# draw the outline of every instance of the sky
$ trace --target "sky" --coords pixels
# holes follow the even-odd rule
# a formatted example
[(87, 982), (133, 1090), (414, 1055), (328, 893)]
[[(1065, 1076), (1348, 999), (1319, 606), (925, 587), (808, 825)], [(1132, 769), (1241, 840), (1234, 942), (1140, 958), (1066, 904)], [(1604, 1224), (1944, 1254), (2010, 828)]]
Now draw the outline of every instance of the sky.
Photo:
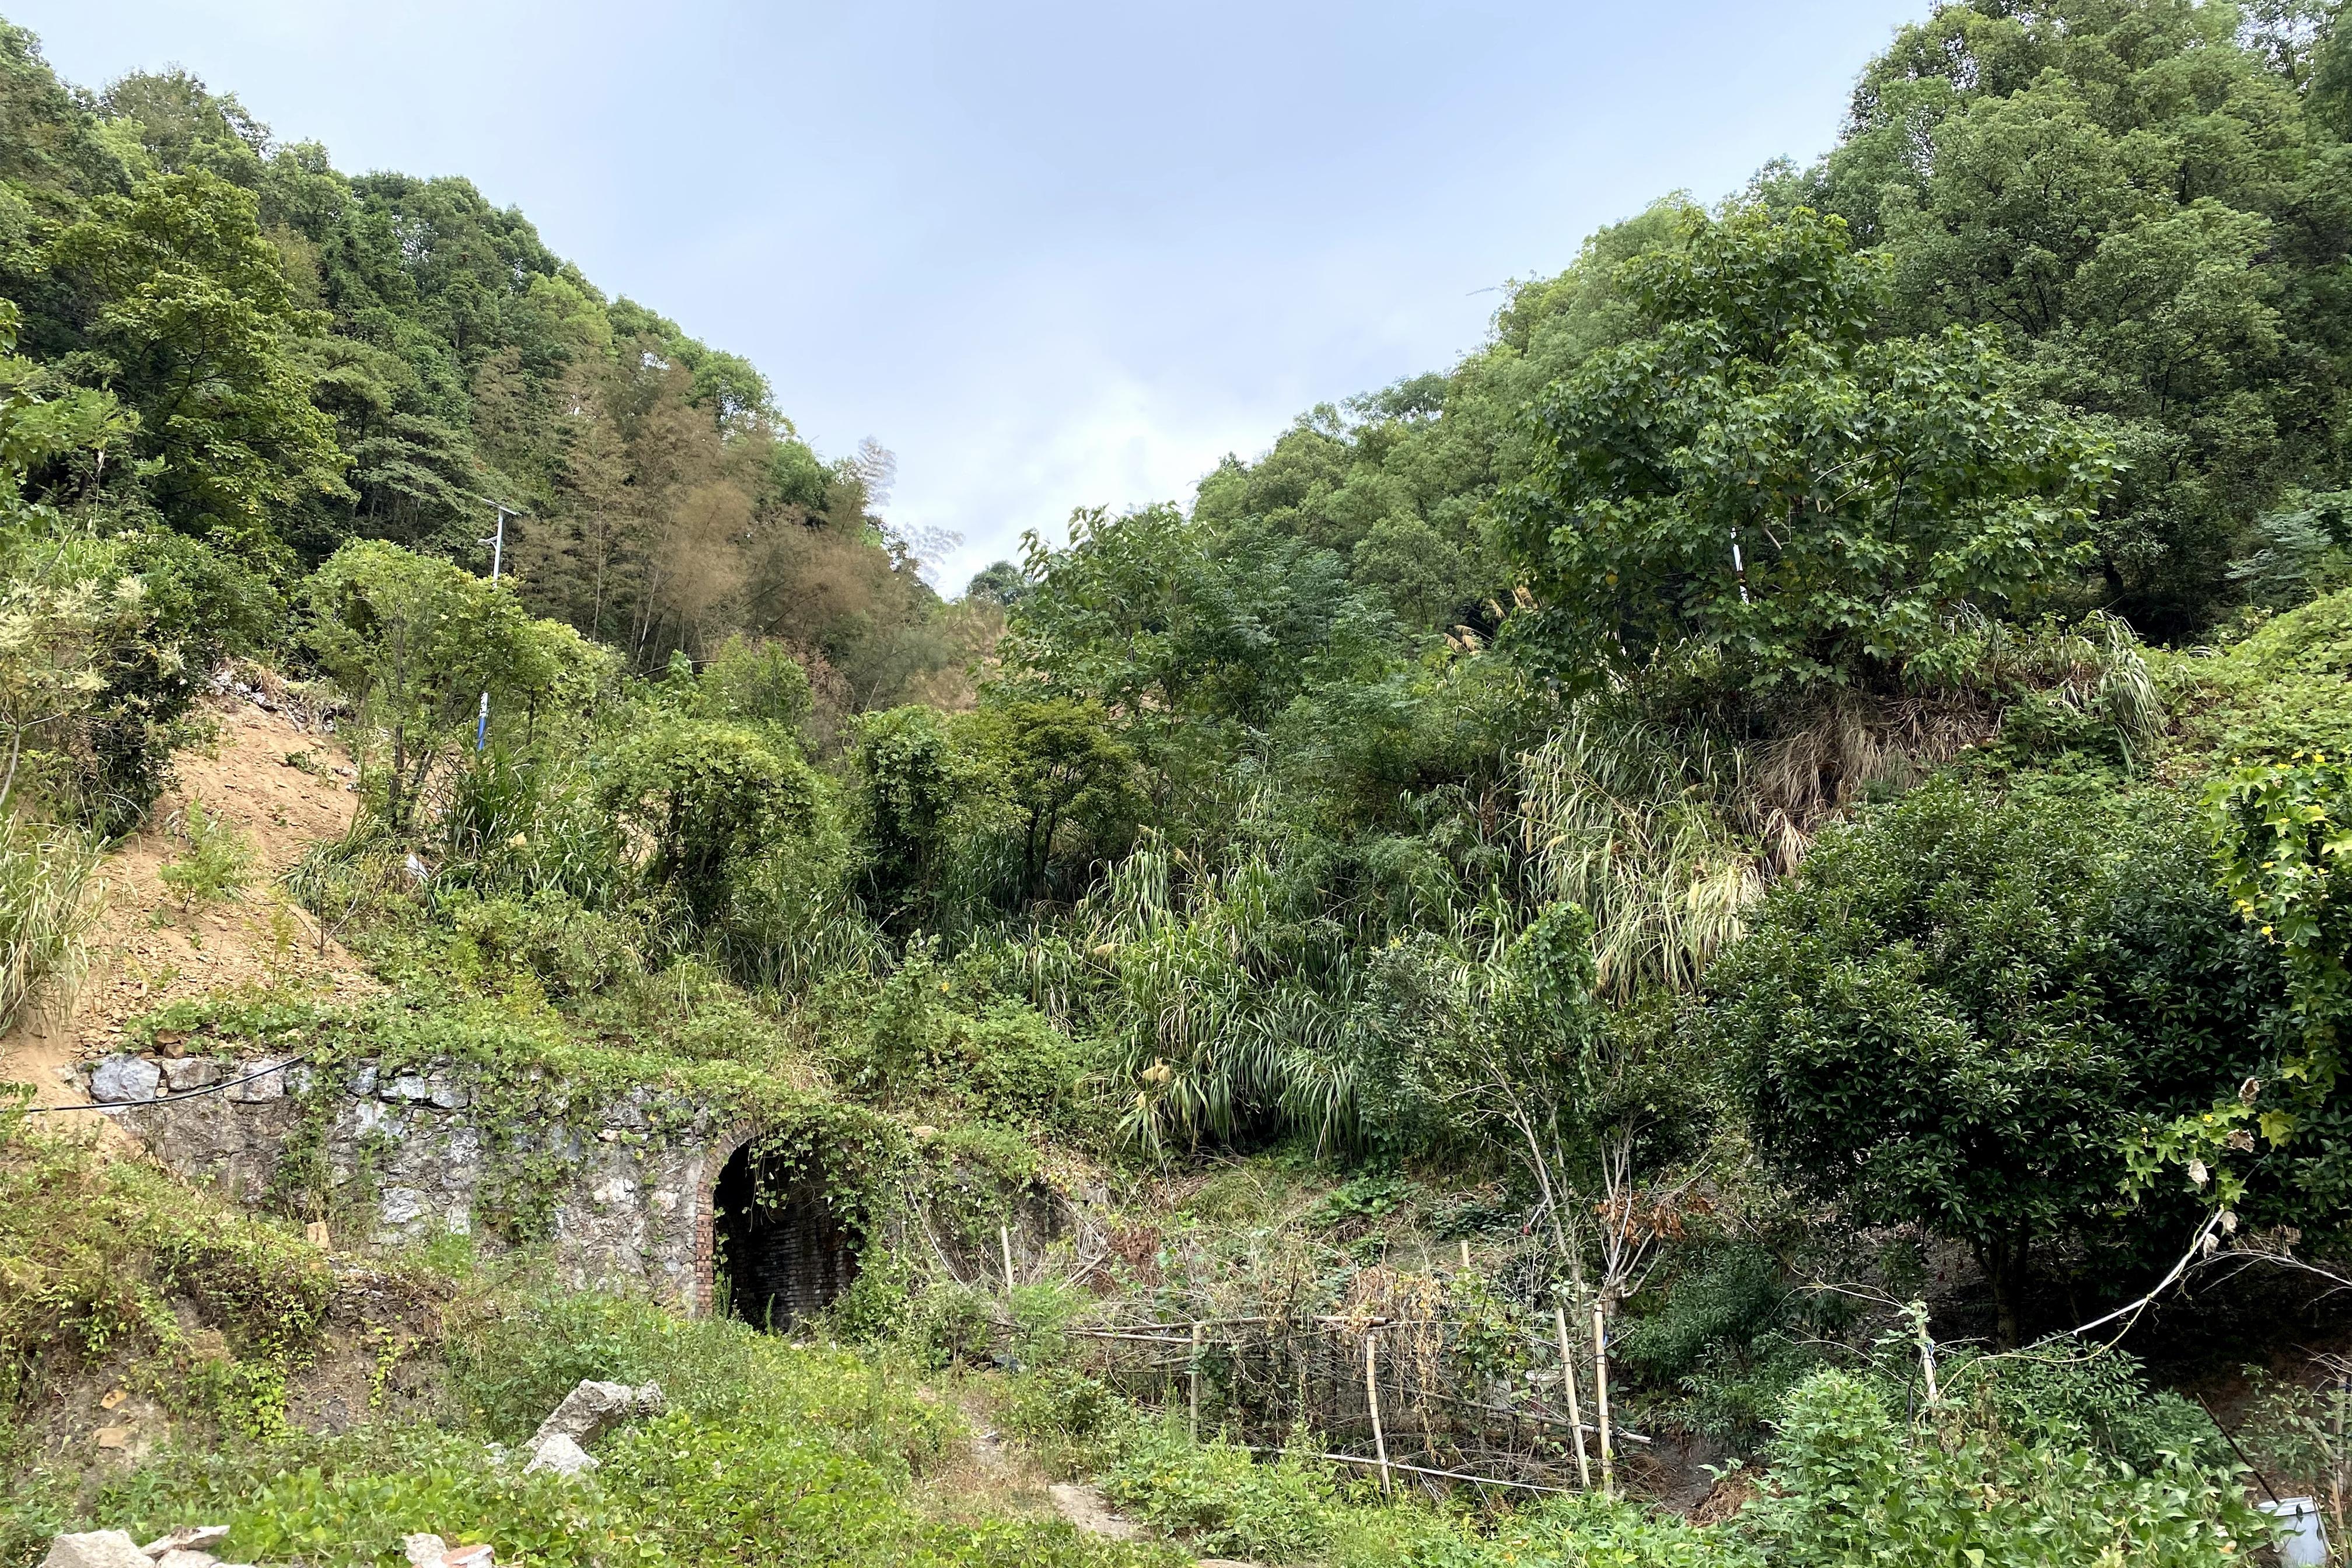
[(322, 141), (341, 170), (466, 175), (496, 204), (515, 206), (606, 293), (626, 295), (761, 366), (801, 434), (829, 457), (873, 438), (898, 456), (891, 523), (932, 548), (933, 580), (949, 593), (1034, 528), (1058, 544), (1072, 508), (1182, 499), (1223, 454), (1258, 455), (1303, 411), (1451, 363), (1480, 343), (1505, 282), (1564, 269), (1585, 235), (1677, 190), (1714, 202), (1774, 156), (1807, 162), (1832, 145), (1855, 75), (1927, 0), (1652, 0), (1647, 4), (509, 4), (499, 0), (0, 0), (68, 79), (95, 88), (128, 70), (179, 65), (237, 97), (283, 141)]

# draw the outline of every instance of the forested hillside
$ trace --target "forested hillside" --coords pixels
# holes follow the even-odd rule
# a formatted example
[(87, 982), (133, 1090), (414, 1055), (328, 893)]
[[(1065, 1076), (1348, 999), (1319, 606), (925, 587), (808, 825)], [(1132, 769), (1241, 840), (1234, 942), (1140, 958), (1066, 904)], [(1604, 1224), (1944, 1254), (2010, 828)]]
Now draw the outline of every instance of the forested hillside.
[(82, 387), (109, 394), (111, 428), (39, 467), (33, 490), (102, 531), (159, 527), (201, 540), (278, 587), (354, 538), (378, 538), (486, 570), (491, 505), (520, 512), (511, 559), (527, 604), (620, 650), (634, 669), (659, 671), (673, 650), (705, 654), (731, 632), (785, 639), (824, 662), (851, 706), (889, 700), (971, 654), (963, 627), (929, 591), (872, 510), (891, 463), (877, 448), (827, 463), (799, 440), (758, 370), (630, 300), (611, 298), (547, 247), (521, 213), (494, 209), (465, 179), (341, 174), (317, 143), (279, 141), (237, 102), (182, 74), (131, 75), (92, 95), (60, 85), (20, 29), (0, 36), (0, 293), (20, 308), (19, 352), (41, 367), (22, 387), (37, 398)]
[[(7, 727), (0, 1023), (74, 969), (92, 871), (125, 834), (172, 834), (181, 925), (222, 899), (276, 900), (365, 959), (383, 992), (357, 1000), (287, 982), (165, 1007), (132, 1040), (256, 1053), (298, 1039), (318, 1071), (459, 1063), (497, 1117), (654, 1084), (761, 1128), (856, 1239), (856, 1283), (792, 1332), (858, 1348), (859, 1361), (568, 1294), (547, 1271), (560, 1177), (509, 1150), (462, 1241), (369, 1255), (438, 1289), (439, 1405), (331, 1441), (289, 1427), (289, 1384), (333, 1335), (325, 1309), (273, 1326), (255, 1291), (196, 1292), (231, 1347), (187, 1400), (177, 1458), (97, 1479), (0, 1444), (28, 1520), (235, 1504), (241, 1543), (303, 1561), (300, 1529), (356, 1529), (383, 1495), (485, 1521), (528, 1513), (548, 1561), (605, 1562), (615, 1539), (682, 1561), (1139, 1560), (1152, 1551), (925, 1513), (960, 1398), (1045, 1471), (1087, 1478), (1188, 1550), (1322, 1563), (2230, 1563), (2263, 1542), (2250, 1481), (2321, 1495), (2343, 1551), (2352, 1132), (2340, 1079), (2352, 988), (2352, 35), (2327, 0), (1972, 0), (1909, 25), (1862, 75), (1837, 148), (1711, 204), (1680, 193), (1591, 236), (1564, 272), (1511, 284), (1487, 339), (1454, 365), (1313, 412), (1180, 500), (1081, 511), (943, 601), (878, 515), (887, 456), (812, 453), (751, 366), (593, 285), (461, 180), (348, 175), (184, 75), (63, 86), (23, 32), (0, 32), (1, 722)], [(0, 1118), (1, 1398), (25, 1410), (185, 1338), (112, 1281), (184, 1292), (195, 1199)], [(208, 728), (207, 676), (258, 672), (349, 754), (358, 814), (268, 889), (173, 773)], [(677, 1364), (688, 1402), (583, 1493), (463, 1458), (572, 1376), (651, 1377)], [(1244, 1345), (1204, 1332), (1343, 1322), (1373, 1407), (1378, 1354), (1420, 1359), (1370, 1480), (1343, 1470), (1306, 1362), (1250, 1382)], [(373, 1234), (361, 1187), (294, 1149), (257, 1232), (205, 1256), (236, 1281), (297, 1271), (293, 1224)], [(1575, 1365), (1642, 1449), (1587, 1466)], [(1413, 1420), (1427, 1477), (1488, 1490), (1381, 1501)], [(70, 1186), (158, 1220), (99, 1226), (35, 1197)], [(1134, 1376), (1096, 1353), (1129, 1342), (1189, 1347)], [(499, 507), (518, 513), (496, 584), (481, 544)], [(1497, 1486), (1593, 1491), (1511, 1511)], [(759, 1474), (763, 1514), (719, 1481), (738, 1464)]]

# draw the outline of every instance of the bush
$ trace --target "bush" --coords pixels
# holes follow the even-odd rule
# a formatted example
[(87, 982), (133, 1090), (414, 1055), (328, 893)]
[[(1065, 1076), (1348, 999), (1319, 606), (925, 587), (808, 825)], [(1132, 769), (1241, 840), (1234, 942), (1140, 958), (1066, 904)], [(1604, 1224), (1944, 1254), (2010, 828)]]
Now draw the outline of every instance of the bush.
[(2109, 1350), (2093, 1356), (2073, 1357), (2032, 1354), (2004, 1358), (1963, 1355), (1948, 1359), (1943, 1385), (1955, 1398), (1965, 1400), (1990, 1427), (2016, 1439), (2064, 1448), (2083, 1448), (2143, 1472), (2159, 1471), (2173, 1456), (2211, 1468), (2226, 1467), (2232, 1456), (2212, 1417), (2176, 1393), (2148, 1390), (2137, 1363), (2126, 1352)]
[(158, 869), (160, 882), (178, 897), (184, 910), (221, 900), (236, 898), (250, 880), (257, 852), (251, 838), (205, 810), (200, 799), (192, 799), (186, 809), (181, 834), (186, 846), (183, 853)]
[(2216, 1568), (2244, 1561), (2268, 1539), (2267, 1526), (2227, 1472), (2168, 1459), (2146, 1473), (2074, 1448), (2048, 1446), (1951, 1424), (1938, 1429), (1906, 1428), (1890, 1414), (1885, 1396), (1868, 1381), (1824, 1371), (1801, 1385), (1789, 1402), (1773, 1451), (1778, 1493), (1750, 1506), (1745, 1517), (1757, 1540), (1792, 1563), (1906, 1568), (1964, 1563), (1987, 1568), (2036, 1568), (2049, 1563), (2131, 1564), (2133, 1568)]
[(622, 742), (599, 769), (602, 795), (607, 809), (651, 849), (644, 869), (649, 882), (676, 890), (698, 925), (708, 925), (720, 912), (738, 864), (760, 857), (784, 837), (806, 830), (815, 814), (817, 789), (814, 777), (796, 755), (750, 727), (709, 721), (674, 719), (639, 729)]
[(1335, 1497), (1328, 1479), (1287, 1455), (1259, 1464), (1245, 1448), (1220, 1439), (1195, 1444), (1179, 1418), (1172, 1416), (1139, 1425), (1125, 1437), (1118, 1460), (1103, 1478), (1106, 1493), (1161, 1530), (1179, 1537), (1199, 1554), (1281, 1563), (1307, 1558), (1320, 1552), (1331, 1540)]
[(751, 641), (738, 635), (729, 637), (703, 666), (696, 681), (688, 707), (695, 716), (762, 727), (786, 740), (798, 741), (812, 711), (812, 693), (806, 669), (782, 643)]
[(2059, 1237), (2081, 1238), (2125, 1266), (2171, 1255), (2178, 1203), (2117, 1204), (2129, 1173), (2126, 1143), (2145, 1128), (2234, 1091), (2283, 1023), (2284, 977), (2276, 955), (2245, 929), (2210, 880), (2199, 827), (2178, 798), (2051, 786), (2003, 795), (1948, 780), (1932, 784), (1857, 824), (1824, 834), (1797, 873), (1769, 893), (1753, 931), (1709, 973), (1708, 1040), (1734, 1071), (1757, 1145), (1774, 1171), (1862, 1225), (1916, 1224), (1970, 1246), (1990, 1287), (2005, 1343), (2018, 1342), (2032, 1250)]
[(954, 1364), (986, 1365), (994, 1361), (997, 1319), (991, 1299), (984, 1292), (950, 1280), (936, 1280), (910, 1299), (906, 1334), (907, 1347), (921, 1365), (937, 1370)]

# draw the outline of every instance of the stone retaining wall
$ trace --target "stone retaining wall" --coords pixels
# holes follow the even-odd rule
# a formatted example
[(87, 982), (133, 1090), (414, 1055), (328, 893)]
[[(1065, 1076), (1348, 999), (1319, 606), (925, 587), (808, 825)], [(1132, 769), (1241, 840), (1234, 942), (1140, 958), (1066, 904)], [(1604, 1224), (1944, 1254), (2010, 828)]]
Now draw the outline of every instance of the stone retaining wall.
[[(701, 1111), (639, 1091), (592, 1115), (530, 1128), (502, 1128), (506, 1148), (494, 1151), (484, 1137), (463, 1070), (446, 1061), (421, 1071), (383, 1071), (373, 1061), (331, 1070), (331, 1079), (288, 1059), (151, 1058), (123, 1055), (99, 1062), (87, 1079), (92, 1100), (125, 1107), (114, 1118), (177, 1176), (212, 1185), (249, 1207), (298, 1208), (278, 1187), (289, 1149), (321, 1160), (332, 1210), (345, 1228), (367, 1231), (346, 1239), (379, 1244), (423, 1241), (441, 1233), (473, 1234), (487, 1249), (501, 1246), (484, 1205), (510, 1183), (518, 1155), (553, 1171), (551, 1241), (574, 1285), (643, 1293), (688, 1312), (708, 1311), (711, 1191), (721, 1164), (745, 1134)], [(162, 1098), (220, 1084), (228, 1087), (179, 1101)]]

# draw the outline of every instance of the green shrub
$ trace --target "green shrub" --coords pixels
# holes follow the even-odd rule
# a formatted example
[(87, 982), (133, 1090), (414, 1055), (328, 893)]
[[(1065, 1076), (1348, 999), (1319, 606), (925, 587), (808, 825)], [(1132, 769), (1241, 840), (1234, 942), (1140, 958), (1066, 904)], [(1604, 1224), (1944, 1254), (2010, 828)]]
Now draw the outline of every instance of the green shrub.
[(950, 1280), (935, 1280), (911, 1300), (905, 1339), (910, 1352), (925, 1367), (940, 1368), (953, 1364), (985, 1365), (993, 1361), (998, 1340), (997, 1313), (988, 1294)]
[(185, 811), (181, 833), (186, 847), (182, 854), (160, 867), (158, 874), (163, 885), (176, 894), (184, 910), (222, 900), (237, 898), (251, 879), (257, 852), (250, 837), (206, 810), (200, 799), (191, 799)]
[(2160, 1469), (2174, 1456), (2210, 1468), (2227, 1467), (2232, 1456), (2212, 1417), (2176, 1393), (2149, 1390), (2135, 1358), (2118, 1349), (2092, 1355), (2030, 1354), (2009, 1358), (1961, 1354), (1948, 1359), (1942, 1386), (1953, 1398), (1964, 1400), (1996, 1429), (2016, 1439), (2064, 1448), (2084, 1448), (2147, 1473)]
[(812, 691), (806, 669), (782, 643), (752, 641), (738, 635), (729, 637), (699, 670), (688, 706), (696, 716), (764, 727), (782, 737), (797, 741), (813, 710)]
[(1132, 1412), (1124, 1399), (1102, 1381), (1067, 1366), (1042, 1365), (1008, 1377), (1000, 1413), (1007, 1431), (1033, 1446), (1056, 1440), (1087, 1441), (1101, 1437)]
[(1195, 1444), (1178, 1416), (1140, 1424), (1125, 1437), (1118, 1458), (1102, 1479), (1107, 1494), (1202, 1554), (1286, 1563), (1318, 1554), (1330, 1542), (1335, 1507), (1332, 1483), (1319, 1472), (1286, 1455), (1260, 1464), (1245, 1448), (1220, 1439)]
[(2169, 1459), (2144, 1473), (2121, 1461), (2105, 1461), (2079, 1448), (2021, 1441), (1951, 1422), (1940, 1428), (1905, 1427), (1891, 1415), (1885, 1396), (1870, 1381), (1826, 1371), (1801, 1384), (1788, 1403), (1773, 1453), (1776, 1492), (1746, 1511), (1750, 1527), (1768, 1551), (1793, 1563), (1907, 1568), (1967, 1563), (1972, 1568), (2036, 1568), (2053, 1563), (2111, 1564), (2134, 1568), (2217, 1568), (2246, 1561), (2267, 1538), (2267, 1527), (2229, 1473)]
[(738, 863), (755, 860), (786, 837), (809, 828), (817, 810), (817, 784), (793, 747), (751, 727), (703, 720), (673, 719), (643, 727), (626, 737), (599, 766), (602, 800), (625, 828), (651, 847), (644, 870), (651, 883), (676, 891), (698, 924), (707, 924), (719, 914)]

